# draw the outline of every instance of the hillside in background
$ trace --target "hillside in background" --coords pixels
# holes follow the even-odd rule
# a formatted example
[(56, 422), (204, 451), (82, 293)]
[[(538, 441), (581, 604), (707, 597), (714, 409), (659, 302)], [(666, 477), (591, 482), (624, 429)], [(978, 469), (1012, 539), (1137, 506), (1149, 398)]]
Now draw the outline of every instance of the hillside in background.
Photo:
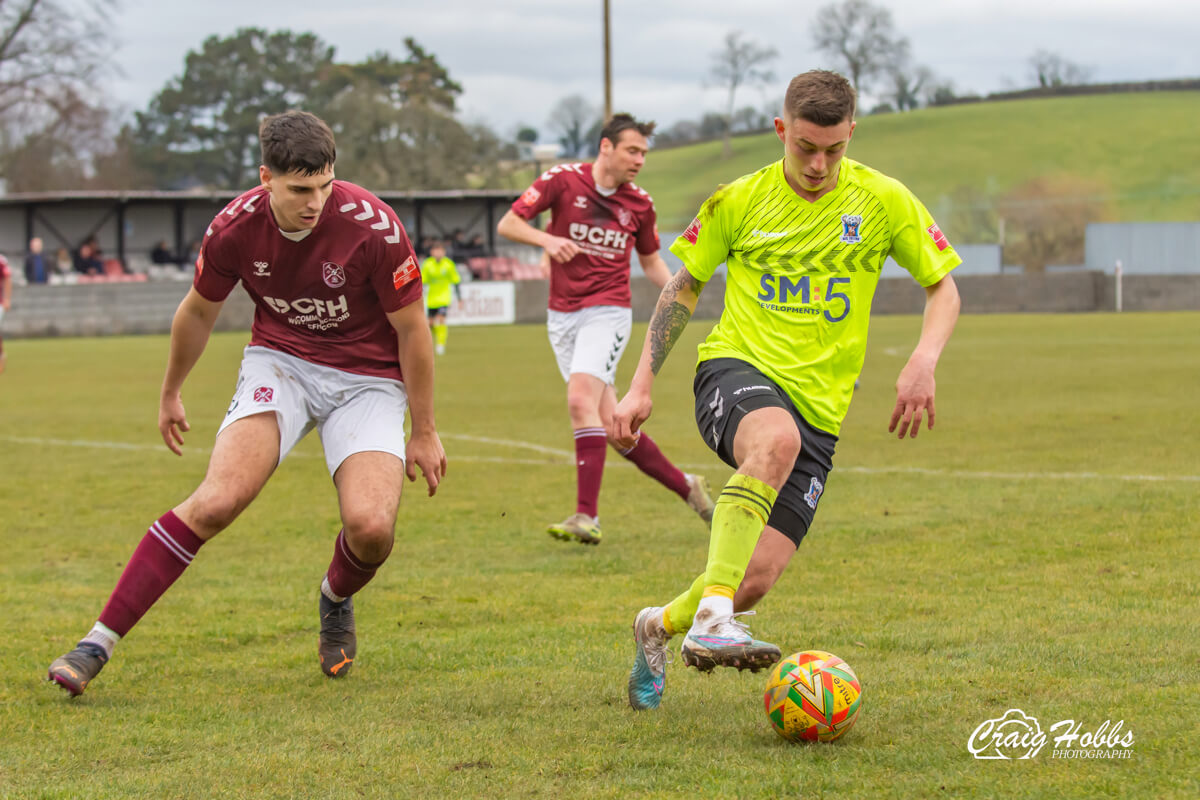
[[(1005, 203), (1028, 206), (1060, 202), (1046, 197), (1046, 185), (1026, 186), (1041, 178), (1060, 188), (1065, 202), (1084, 201), (1096, 215), (1111, 221), (1167, 221), (1200, 220), (1200, 138), (1195, 134), (1200, 117), (1200, 92), (1154, 92), (1006, 101), (923, 109), (906, 113), (861, 117), (848, 155), (904, 182), (927, 204), (948, 234), (963, 241), (994, 242), (980, 216), (1004, 216)], [(654, 196), (662, 231), (682, 230), (715, 187), (782, 157), (782, 146), (772, 132), (735, 138), (733, 158), (722, 160), (720, 141), (652, 152), (637, 182)]]

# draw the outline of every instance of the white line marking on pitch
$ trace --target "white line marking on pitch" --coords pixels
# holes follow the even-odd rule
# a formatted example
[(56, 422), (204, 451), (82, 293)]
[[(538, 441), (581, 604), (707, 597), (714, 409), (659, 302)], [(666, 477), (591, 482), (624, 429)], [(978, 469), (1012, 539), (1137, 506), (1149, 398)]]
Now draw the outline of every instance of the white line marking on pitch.
[[(976, 471), (899, 466), (887, 467), (841, 466), (835, 471), (869, 475), (890, 474), (908, 474), (955, 478), (994, 480), (1107, 480), (1129, 482), (1173, 482), (1200, 483), (1200, 475), (1122, 475), (1093, 472), (1022, 472)], [(509, 464), (539, 466), (570, 466), (574, 455), (568, 451), (543, 446), (532, 443), (460, 434), (439, 434), (442, 438), (453, 439), (527, 449), (553, 456), (556, 460), (530, 459), (468, 455), (452, 455), (452, 462)], [(162, 451), (166, 447), (161, 444), (138, 444), (108, 441), (74, 440), (34, 437), (0, 436), (0, 441), (22, 444), (134, 451)], [(714, 468), (718, 461), (701, 464), (677, 464), (682, 470), (706, 470)], [(607, 467), (634, 468), (632, 464), (623, 460), (606, 463)], [(208, 453), (210, 448), (186, 446), (185, 452)], [(289, 456), (301, 458), (320, 458), (320, 455), (292, 452)]]

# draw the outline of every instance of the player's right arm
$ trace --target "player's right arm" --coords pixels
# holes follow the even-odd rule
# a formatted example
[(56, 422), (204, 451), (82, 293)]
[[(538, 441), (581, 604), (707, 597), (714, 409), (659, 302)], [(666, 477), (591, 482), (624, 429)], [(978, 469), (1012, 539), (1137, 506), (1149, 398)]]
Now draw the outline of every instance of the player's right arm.
[(510, 209), (499, 222), (497, 230), (501, 235), (513, 241), (540, 247), (554, 260), (564, 264), (580, 252), (579, 246), (569, 239), (553, 235), (533, 226)]
[(654, 379), (689, 321), (704, 285), (683, 266), (663, 287), (648, 329), (643, 349), (629, 391), (617, 406), (612, 419), (612, 435), (620, 447), (632, 447), (636, 442), (636, 433), (652, 412), (652, 390)]
[(161, 390), (158, 426), (164, 442), (171, 451), (178, 455), (182, 455), (183, 433), (190, 430), (181, 398), (181, 392), (184, 381), (199, 359), (211, 334), (223, 303), (206, 300), (193, 286), (179, 305), (172, 322), (169, 359)]

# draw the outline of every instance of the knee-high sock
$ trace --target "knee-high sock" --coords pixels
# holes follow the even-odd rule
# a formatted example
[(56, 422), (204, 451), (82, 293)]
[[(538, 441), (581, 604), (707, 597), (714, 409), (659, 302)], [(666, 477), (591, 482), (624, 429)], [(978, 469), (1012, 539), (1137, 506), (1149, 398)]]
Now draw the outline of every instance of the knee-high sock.
[(386, 561), (386, 557), (377, 563), (367, 563), (352, 553), (346, 539), (344, 530), (339, 532), (335, 544), (335, 551), (326, 575), (326, 580), (331, 591), (335, 595), (344, 599), (353, 595), (369, 582), (375, 575), (379, 567)]
[(577, 473), (577, 503), (576, 512), (594, 517), (598, 516), (598, 497), (600, 489), (607, 447), (607, 441), (604, 429), (597, 427), (589, 427), (574, 430)]
[(153, 604), (182, 573), (191, 562), (204, 542), (171, 511), (169, 511), (152, 524), (135, 550), (99, 618), (99, 622), (123, 638)]
[(661, 451), (654, 441), (643, 431), (634, 446), (628, 450), (620, 451), (621, 455), (633, 463), (643, 472), (673, 491), (686, 501), (690, 492), (685, 474), (674, 465)]
[(448, 326), (444, 323), (439, 324), (435, 324), (432, 326), (433, 336), (436, 344), (445, 345), (448, 339)]
[(663, 617), (669, 624), (668, 631), (687, 631), (701, 601), (706, 594), (722, 594), (732, 598), (744, 575), (760, 535), (768, 520), (777, 495), (776, 490), (758, 479), (738, 473), (733, 475), (720, 494), (714, 510), (708, 562), (705, 573), (697, 577), (689, 589), (671, 602)]

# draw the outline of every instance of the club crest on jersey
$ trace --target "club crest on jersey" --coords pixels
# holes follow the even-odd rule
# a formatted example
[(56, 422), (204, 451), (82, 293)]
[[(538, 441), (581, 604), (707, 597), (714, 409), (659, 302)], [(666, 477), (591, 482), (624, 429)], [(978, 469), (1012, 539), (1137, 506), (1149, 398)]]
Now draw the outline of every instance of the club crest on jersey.
[(810, 508), (815, 510), (820, 497), (823, 492), (823, 484), (815, 477), (811, 477), (810, 486), (808, 491), (804, 496), (804, 500)]
[(269, 263), (264, 261), (253, 261), (254, 271), (254, 277), (270, 277), (270, 270)]
[(541, 192), (536, 188), (531, 186), (522, 194), (520, 200), (527, 205), (535, 205), (541, 197)]
[(324, 262), (322, 265), (322, 276), (325, 284), (331, 288), (339, 288), (346, 284), (346, 277), (344, 269), (342, 266), (332, 262)]
[(574, 202), (574, 207), (580, 209), (587, 209), (587, 199), (581, 195), (577, 195)]
[(682, 234), (683, 238), (694, 245), (697, 243), (698, 237), (702, 226), (697, 216), (692, 222), (691, 222)]
[(270, 403), (273, 399), (273, 389), (269, 387), (260, 387), (255, 389), (253, 396), (255, 403)]
[(392, 276), (395, 289), (399, 290), (405, 285), (420, 277), (420, 271), (416, 264), (412, 255), (410, 255), (395, 269)]
[(841, 242), (848, 244), (856, 244), (862, 241), (860, 230), (863, 219), (861, 215), (842, 215), (841, 219), (843, 227), (843, 232), (840, 238)]
[(632, 221), (632, 213), (624, 207), (617, 207), (617, 217), (620, 225), (623, 227), (629, 226)]

